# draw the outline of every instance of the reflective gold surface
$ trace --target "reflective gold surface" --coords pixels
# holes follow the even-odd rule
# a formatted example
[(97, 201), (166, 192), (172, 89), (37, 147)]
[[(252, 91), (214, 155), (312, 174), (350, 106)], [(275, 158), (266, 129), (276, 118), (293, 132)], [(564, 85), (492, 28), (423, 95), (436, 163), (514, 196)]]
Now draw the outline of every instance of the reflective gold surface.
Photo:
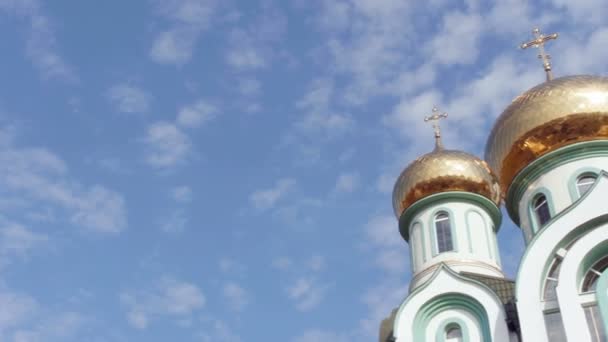
[(423, 198), (437, 193), (449, 191), (462, 191), (475, 193), (486, 197), (498, 205), (500, 201), (500, 191), (496, 179), (485, 162), (476, 157), (460, 151), (438, 149), (415, 160), (402, 172), (395, 185), (393, 193), (393, 206), (397, 218), (412, 204)]
[(504, 195), (518, 172), (535, 159), (551, 151), (576, 142), (608, 138), (608, 78), (596, 76), (570, 76), (552, 80), (537, 86), (517, 97), (499, 117), (488, 139), (485, 157), (493, 171), (497, 173)]

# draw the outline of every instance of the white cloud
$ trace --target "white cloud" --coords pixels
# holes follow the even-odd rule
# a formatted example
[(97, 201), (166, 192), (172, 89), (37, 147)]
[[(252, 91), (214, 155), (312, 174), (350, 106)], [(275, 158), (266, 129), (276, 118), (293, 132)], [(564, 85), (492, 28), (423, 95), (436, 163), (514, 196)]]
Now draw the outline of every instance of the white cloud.
[(161, 64), (167, 64), (182, 65), (190, 61), (195, 47), (200, 35), (210, 24), (217, 9), (217, 1), (213, 0), (172, 0), (164, 1), (156, 0), (156, 7), (158, 15), (166, 20), (170, 24), (170, 28), (164, 31), (159, 33), (153, 43), (150, 53), (152, 60)]
[(228, 64), (238, 69), (256, 69), (261, 68), (266, 66), (266, 61), (262, 51), (251, 45), (251, 43), (246, 43), (244, 44), (233, 44), (238, 47), (236, 47), (228, 51), (226, 59)]
[(8, 330), (17, 327), (30, 320), (33, 315), (38, 311), (39, 307), (38, 303), (34, 299), (27, 295), (2, 289), (0, 292), (0, 337), (4, 336)]
[(138, 329), (146, 329), (152, 319), (160, 317), (168, 317), (176, 319), (187, 319), (204, 307), (206, 299), (201, 290), (194, 284), (169, 277), (164, 277), (159, 284), (152, 289), (133, 292), (125, 292), (120, 295), (120, 299), (123, 305), (127, 306), (127, 321), (134, 327)]
[(199, 34), (197, 30), (186, 28), (174, 28), (174, 29), (162, 32), (159, 34), (153, 43), (150, 53), (152, 60), (160, 64), (168, 64), (183, 65), (191, 60), (194, 47)]
[(475, 62), (479, 53), (479, 41), (482, 31), (482, 18), (476, 13), (471, 14), (456, 12), (449, 12), (444, 15), (442, 30), (434, 36), (427, 48), (428, 54), (439, 63), (448, 65), (457, 64), (469, 64)]
[(33, 250), (49, 242), (49, 237), (46, 235), (37, 233), (30, 230), (17, 223), (11, 222), (0, 218), (0, 255), (2, 260), (0, 263), (6, 263), (11, 256), (24, 257)]
[(355, 172), (346, 172), (339, 175), (337, 179), (336, 183), (334, 187), (334, 192), (339, 193), (351, 193), (356, 190), (359, 184), (359, 174)]
[(295, 302), (296, 309), (300, 311), (309, 311), (317, 307), (323, 300), (330, 286), (326, 284), (320, 284), (314, 277), (301, 277), (295, 281), (295, 283), (288, 287), (287, 290), (288, 297)]
[(182, 203), (186, 203), (191, 201), (192, 200), (192, 196), (193, 194), (191, 188), (188, 186), (179, 186), (172, 188), (170, 191), (170, 196), (174, 201)]
[(235, 311), (239, 312), (244, 310), (249, 303), (249, 295), (246, 290), (239, 285), (233, 282), (231, 282), (224, 285), (223, 290), (223, 294), (228, 302), (229, 307)]
[(346, 334), (342, 334), (333, 332), (320, 330), (316, 329), (312, 329), (305, 332), (299, 336), (295, 337), (292, 342), (342, 342), (353, 341)]
[(177, 118), (177, 123), (181, 126), (190, 128), (197, 127), (203, 124), (208, 121), (212, 120), (218, 113), (217, 107), (203, 100), (200, 100), (195, 103), (191, 105), (183, 107), (179, 112)]
[(148, 127), (144, 141), (148, 148), (146, 159), (147, 163), (155, 167), (161, 168), (172, 167), (183, 162), (190, 152), (191, 146), (189, 137), (178, 128), (175, 124), (168, 122), (156, 122)]
[(77, 81), (77, 76), (72, 68), (58, 52), (57, 41), (50, 18), (43, 12), (43, 3), (36, 0), (19, 1), (9, 0), (2, 0), (0, 3), (0, 11), (6, 11), (17, 15), (25, 19), (28, 23), (28, 36), (26, 40), (26, 55), (40, 72), (43, 78), (48, 79), (60, 79), (70, 81)]
[(313, 255), (308, 259), (307, 264), (308, 268), (312, 271), (315, 272), (319, 272), (323, 270), (326, 266), (326, 262), (324, 257), (320, 255)]
[(166, 218), (161, 222), (160, 227), (161, 230), (167, 233), (180, 233), (184, 231), (188, 222), (188, 218), (186, 217), (185, 212), (181, 209), (176, 209)]
[(279, 49), (272, 44), (280, 42), (285, 34), (287, 26), (287, 17), (276, 7), (272, 6), (268, 3), (262, 6), (261, 14), (247, 29), (235, 29), (231, 32), (229, 48), (226, 53), (226, 63), (233, 68), (240, 71), (247, 70), (254, 70), (268, 67), (276, 56), (275, 50)]
[(34, 213), (43, 204), (65, 211), (71, 222), (89, 231), (101, 233), (117, 233), (125, 229), (127, 225), (127, 217), (124, 199), (121, 194), (99, 185), (85, 187), (69, 176), (67, 167), (61, 159), (47, 150), (38, 148), (23, 148), (15, 146), (10, 132), (5, 130), (0, 132), (0, 183), (6, 190), (10, 191), (10, 197), (22, 200), (24, 205)]
[(108, 99), (116, 106), (118, 111), (125, 113), (142, 113), (148, 111), (151, 99), (149, 95), (140, 88), (126, 84), (118, 84), (111, 87), (108, 91)]
[(244, 275), (247, 269), (247, 267), (241, 263), (231, 258), (224, 257), (219, 260), (218, 264), (219, 268), (222, 273), (240, 276)]
[(308, 91), (299, 102), (295, 106), (304, 112), (304, 116), (296, 121), (296, 127), (306, 132), (313, 133), (321, 133), (322, 136), (328, 137), (339, 135), (349, 131), (354, 127), (354, 120), (348, 115), (332, 111), (332, 98), (334, 91), (334, 85), (332, 81), (325, 79), (318, 79), (313, 81)]
[(286, 271), (292, 268), (293, 264), (293, 262), (290, 258), (283, 256), (276, 258), (272, 260), (272, 266), (277, 269), (282, 271)]
[(552, 0), (552, 2), (556, 7), (566, 9), (565, 13), (571, 16), (581, 23), (587, 24), (591, 23), (596, 24), (603, 23), (603, 21), (608, 15), (608, 2), (601, 0), (581, 0), (577, 1), (559, 0)]
[(278, 201), (291, 191), (295, 187), (296, 181), (291, 178), (283, 178), (276, 181), (274, 187), (268, 189), (258, 190), (254, 192), (250, 195), (250, 201), (255, 208), (262, 210), (268, 209), (274, 207)]
[(207, 331), (203, 333), (199, 334), (203, 342), (240, 342), (242, 341), (239, 335), (234, 332), (224, 321), (218, 320), (213, 320), (211, 327)]
[(252, 96), (257, 95), (259, 94), (261, 89), (261, 85), (260, 81), (250, 78), (243, 78), (238, 81), (238, 89), (241, 94), (245, 96)]
[(365, 227), (366, 240), (377, 246), (384, 247), (394, 247), (399, 246), (405, 243), (401, 238), (398, 232), (398, 224), (396, 218), (392, 215), (380, 215), (372, 217), (366, 224)]

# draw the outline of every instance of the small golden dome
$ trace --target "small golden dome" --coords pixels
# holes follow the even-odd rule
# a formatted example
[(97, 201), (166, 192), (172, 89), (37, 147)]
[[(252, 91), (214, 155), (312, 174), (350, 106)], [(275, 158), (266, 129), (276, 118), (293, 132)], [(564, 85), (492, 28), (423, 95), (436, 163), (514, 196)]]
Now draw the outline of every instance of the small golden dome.
[(497, 120), (488, 139), (485, 156), (491, 168), (497, 174), (504, 196), (517, 173), (540, 156), (564, 146), (578, 142), (608, 138), (608, 77), (590, 76), (571, 76), (555, 79), (539, 85), (531, 89), (514, 99)]
[(496, 178), (491, 171), (486, 162), (465, 152), (438, 148), (432, 152), (422, 156), (411, 163), (401, 174), (397, 180), (393, 192), (393, 208), (398, 219), (405, 210), (418, 200), (434, 194), (451, 191), (462, 191), (474, 193), (484, 196), (499, 206), (500, 200), (500, 190)]

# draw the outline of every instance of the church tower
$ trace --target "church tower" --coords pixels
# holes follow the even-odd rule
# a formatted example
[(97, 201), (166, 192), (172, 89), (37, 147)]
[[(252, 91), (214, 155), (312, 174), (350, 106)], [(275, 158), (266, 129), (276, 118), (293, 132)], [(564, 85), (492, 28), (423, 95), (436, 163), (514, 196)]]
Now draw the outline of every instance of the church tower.
[(553, 78), (548, 56), (543, 49), (547, 41), (557, 38), (557, 34), (544, 36), (535, 28), (533, 41), (522, 44), (522, 48), (538, 47), (548, 81), (525, 92), (513, 100), (497, 120), (488, 140), (485, 158), (498, 177), (509, 216), (523, 231), (526, 248), (518, 270), (516, 294), (523, 341), (545, 342), (578, 341), (605, 341), (608, 328), (608, 109), (608, 78), (588, 75)]
[(393, 329), (387, 340), (402, 342), (409, 341), (509, 341), (509, 318), (505, 306), (512, 297), (513, 282), (504, 279), (496, 242), (496, 232), (501, 223), (500, 200), (500, 190), (497, 180), (485, 161), (465, 152), (445, 149), (442, 144), (439, 120), (448, 116), (433, 109), (433, 115), (424, 119), (434, 123), (436, 145), (434, 150), (411, 163), (401, 174), (395, 185), (393, 193), (393, 204), (401, 235), (410, 245), (413, 276), (410, 285), (410, 294), (395, 313), (392, 323)]

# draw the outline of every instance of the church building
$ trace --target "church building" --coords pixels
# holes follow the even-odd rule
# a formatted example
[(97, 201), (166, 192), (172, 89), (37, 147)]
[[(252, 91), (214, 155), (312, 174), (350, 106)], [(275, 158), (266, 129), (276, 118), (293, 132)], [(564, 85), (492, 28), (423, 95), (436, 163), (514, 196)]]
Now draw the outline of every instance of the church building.
[[(448, 149), (442, 145), (439, 120), (447, 116), (436, 109), (424, 120), (433, 122), (435, 129), (435, 149), (412, 162), (400, 175), (394, 187), (393, 204), (401, 236), (409, 244), (412, 274), (408, 296), (380, 326), (380, 342), (478, 342), (515, 342), (607, 341), (608, 321), (608, 77), (582, 75), (553, 78), (548, 56), (544, 50), (544, 44), (558, 35), (544, 35), (536, 28), (534, 39), (521, 47), (538, 47), (548, 80), (515, 98), (497, 119), (487, 141), (484, 160), (462, 151)], [(522, 231), (526, 247), (515, 280), (509, 279), (503, 274), (496, 235), (502, 223), (502, 204), (512, 220)]]

